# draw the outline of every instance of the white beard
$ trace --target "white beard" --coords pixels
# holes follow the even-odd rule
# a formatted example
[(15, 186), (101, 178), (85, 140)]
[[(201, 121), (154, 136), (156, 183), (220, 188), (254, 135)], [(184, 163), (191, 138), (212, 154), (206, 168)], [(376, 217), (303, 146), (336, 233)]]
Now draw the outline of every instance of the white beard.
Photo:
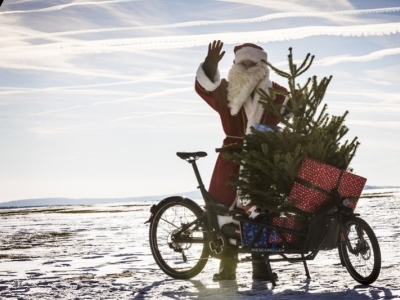
[(262, 63), (260, 63), (255, 66), (247, 70), (242, 66), (237, 64), (233, 64), (228, 74), (228, 81), (229, 83), (227, 91), (228, 93), (227, 95), (229, 103), (229, 107), (232, 115), (236, 115), (245, 102), (247, 101), (250, 95), (254, 90), (259, 82), (266, 77), (269, 78), (269, 69)]

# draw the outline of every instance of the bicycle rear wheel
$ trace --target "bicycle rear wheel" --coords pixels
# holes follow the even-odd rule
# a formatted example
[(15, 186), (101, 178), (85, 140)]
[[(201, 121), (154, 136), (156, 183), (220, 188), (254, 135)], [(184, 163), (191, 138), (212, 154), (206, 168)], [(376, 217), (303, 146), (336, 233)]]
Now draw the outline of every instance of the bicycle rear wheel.
[[(156, 262), (163, 272), (175, 279), (188, 279), (194, 277), (203, 270), (208, 260), (208, 249), (205, 244), (206, 240), (206, 234), (204, 230), (204, 222), (197, 219), (203, 214), (203, 210), (194, 202), (191, 200), (179, 197), (174, 197), (166, 201), (157, 211), (151, 224), (149, 231), (151, 251)], [(186, 239), (182, 242), (176, 241), (176, 238)], [(183, 232), (178, 235), (175, 234), (184, 228)]]
[(346, 268), (352, 277), (358, 282), (362, 284), (371, 284), (378, 278), (381, 267), (381, 254), (378, 241), (371, 227), (362, 219), (355, 217), (346, 222), (345, 227), (347, 235), (351, 245), (351, 250), (349, 250), (345, 242), (339, 245), (339, 252), (344, 261)]

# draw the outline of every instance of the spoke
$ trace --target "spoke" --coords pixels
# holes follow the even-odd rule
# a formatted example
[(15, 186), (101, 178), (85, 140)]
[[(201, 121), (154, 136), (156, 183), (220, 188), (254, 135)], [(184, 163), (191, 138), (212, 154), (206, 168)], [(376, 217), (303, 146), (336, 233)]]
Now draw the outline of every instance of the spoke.
[(367, 277), (371, 275), (373, 271), (375, 262), (375, 254), (371, 246), (371, 242), (368, 235), (363, 228), (356, 225), (354, 225), (349, 228), (348, 234), (352, 249), (357, 250), (357, 254), (348, 253), (350, 261), (355, 271), (360, 275), (364, 277)]
[(174, 224), (163, 218), (160, 218), (160, 220), (162, 220), (167, 223), (175, 227), (176, 228), (180, 228)]

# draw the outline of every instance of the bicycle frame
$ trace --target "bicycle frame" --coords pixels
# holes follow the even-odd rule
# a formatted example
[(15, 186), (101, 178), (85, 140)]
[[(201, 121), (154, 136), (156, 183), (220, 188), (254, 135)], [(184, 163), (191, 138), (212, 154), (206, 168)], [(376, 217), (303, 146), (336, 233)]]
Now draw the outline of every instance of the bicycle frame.
[[(225, 252), (229, 243), (229, 237), (224, 234), (221, 230), (218, 223), (218, 215), (232, 216), (234, 220), (247, 223), (253, 224), (258, 226), (258, 230), (250, 243), (247, 247), (239, 245), (238, 249), (238, 253), (264, 253), (267, 268), (273, 285), (276, 285), (272, 275), (271, 262), (303, 262), (307, 278), (310, 278), (310, 276), (306, 261), (315, 259), (320, 250), (330, 250), (344, 243), (345, 243), (349, 251), (354, 254), (360, 251), (352, 248), (346, 232), (345, 225), (348, 219), (358, 215), (353, 213), (352, 209), (344, 204), (344, 200), (336, 190), (333, 193), (333, 200), (313, 218), (313, 220), (304, 231), (295, 230), (287, 228), (275, 226), (254, 220), (250, 220), (242, 209), (236, 208), (230, 210), (229, 207), (217, 202), (208, 192), (205, 188), (198, 168), (196, 162), (199, 158), (208, 155), (204, 152), (197, 152), (193, 153), (176, 153), (180, 158), (185, 160), (191, 164), (197, 180), (199, 188), (205, 204), (205, 211), (200, 217), (188, 224), (184, 224), (181, 228), (172, 234), (172, 241), (178, 243), (208, 243), (209, 253), (212, 257), (221, 258)], [(260, 235), (263, 228), (274, 231), (279, 237), (283, 244), (279, 247), (261, 248), (256, 248), (254, 245)], [(305, 239), (302, 247), (294, 246), (289, 244), (284, 237), (283, 233), (288, 233), (293, 235), (297, 235)], [(184, 234), (187, 231), (200, 229), (206, 233), (207, 241), (202, 238), (194, 238)], [(175, 197), (170, 197), (162, 201), (157, 205), (153, 205), (151, 209), (152, 217), (146, 222), (152, 222), (152, 218), (164, 201)], [(274, 255), (279, 255), (281, 258), (270, 258)], [(288, 257), (288, 254), (297, 256), (294, 257)]]
[[(207, 218), (206, 228), (207, 234), (209, 238), (209, 247), (211, 251), (210, 254), (215, 257), (219, 257), (223, 255), (226, 250), (226, 246), (228, 243), (228, 239), (222, 232), (219, 227), (217, 218), (218, 212), (222, 215), (231, 215), (228, 208), (224, 205), (217, 202), (208, 192), (205, 187), (200, 174), (199, 170), (197, 166), (196, 161), (199, 157), (190, 157), (188, 158), (184, 158), (187, 162), (191, 164), (197, 180), (198, 184), (202, 197), (205, 203), (205, 207), (206, 211), (202, 218)], [(235, 209), (236, 213), (245, 214), (244, 211), (236, 211)]]

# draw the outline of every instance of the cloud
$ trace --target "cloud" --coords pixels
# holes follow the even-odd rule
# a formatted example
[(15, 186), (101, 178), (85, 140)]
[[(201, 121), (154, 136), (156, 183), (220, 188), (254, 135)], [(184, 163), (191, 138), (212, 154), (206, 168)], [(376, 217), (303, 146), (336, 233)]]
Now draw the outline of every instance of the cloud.
[(393, 104), (377, 103), (373, 104), (366, 102), (354, 102), (342, 101), (344, 102), (333, 103), (329, 103), (329, 110), (333, 110), (343, 112), (346, 110), (350, 111), (350, 113), (360, 112), (365, 113), (364, 116), (369, 116), (374, 115), (378, 115), (382, 116), (387, 115), (400, 116), (400, 105)]
[[(56, 135), (69, 134), (86, 134), (90, 131), (101, 131), (106, 128), (115, 127), (119, 127), (117, 128), (134, 126), (136, 131), (139, 128), (156, 129), (159, 131), (170, 129), (177, 129), (185, 131), (189, 130), (193, 128), (197, 129), (215, 127), (219, 127), (219, 121), (214, 112), (208, 110), (205, 112), (204, 107), (200, 109), (164, 110), (163, 111), (145, 112), (136, 112), (127, 116), (113, 119), (105, 119), (100, 121), (96, 121), (70, 125), (57, 125), (51, 122), (47, 125), (37, 126), (27, 126), (26, 131), (40, 137), (48, 137)], [(185, 117), (189, 120), (196, 116), (207, 117), (211, 117), (213, 121), (204, 122), (204, 118), (202, 123), (185, 122), (185, 126), (182, 126), (182, 120), (172, 117), (175, 116)], [(48, 114), (69, 110), (74, 108), (67, 109), (48, 112)], [(168, 116), (168, 122), (165, 122), (166, 119), (162, 119), (162, 116)], [(140, 120), (147, 118), (151, 119), (151, 122)], [(41, 115), (38, 112), (36, 116)]]
[(316, 66), (328, 66), (346, 62), (364, 62), (381, 59), (388, 56), (399, 55), (400, 53), (400, 47), (398, 48), (393, 48), (385, 49), (369, 53), (370, 54), (359, 56), (343, 56), (325, 57), (325, 58), (314, 61), (313, 65)]
[(210, 113), (201, 113), (197, 112), (196, 113), (197, 109), (193, 109), (187, 110), (188, 109), (184, 110), (166, 111), (162, 111), (147, 113), (137, 113), (134, 115), (119, 118), (111, 120), (111, 122), (118, 122), (125, 121), (138, 118), (142, 118), (159, 116), (164, 115), (182, 115), (187, 116), (191, 115), (206, 116), (213, 116), (216, 114)]
[(208, 45), (211, 40), (223, 38), (225, 44), (236, 44), (242, 42), (243, 39), (250, 40), (256, 43), (262, 43), (291, 40), (302, 39), (309, 37), (326, 35), (329, 36), (378, 36), (396, 34), (400, 32), (400, 22), (395, 23), (374, 24), (351, 26), (309, 26), (292, 28), (261, 31), (235, 32), (230, 32), (194, 35), (152, 37), (116, 39), (109, 39), (89, 41), (81, 41), (75, 40), (71, 42), (60, 42), (52, 44), (10, 47), (0, 49), (0, 55), (5, 60), (20, 59), (22, 54), (27, 58), (33, 58), (38, 56), (43, 57), (54, 55), (60, 56), (66, 54), (74, 55), (81, 54), (87, 54), (112, 53), (125, 51), (130, 52), (141, 50), (149, 50), (180, 49)]
[(143, 1), (141, 0), (105, 0), (103, 1), (95, 1), (81, 2), (77, 2), (60, 5), (56, 5), (39, 9), (25, 10), (13, 10), (0, 12), (0, 15), (15, 14), (40, 13), (47, 12), (51, 12), (65, 9), (74, 6), (78, 6), (99, 5), (103, 5), (113, 3), (130, 2), (134, 2)]
[(291, 0), (272, 0), (268, 1), (262, 0), (219, 0), (225, 2), (240, 3), (242, 4), (258, 6), (268, 8), (276, 10), (291, 11), (303, 11), (301, 10), (309, 11), (312, 9), (318, 9), (325, 8), (325, 10), (330, 10), (333, 8), (339, 8), (341, 9), (346, 8), (348, 9), (353, 7), (347, 0), (340, 0), (329, 2), (322, 0), (306, 1), (307, 5), (303, 5), (305, 1), (299, 0), (301, 1)]
[(83, 105), (79, 105), (75, 106), (67, 108), (52, 110), (42, 112), (31, 114), (30, 113), (29, 117), (35, 116), (39, 116), (43, 115), (56, 113), (61, 112), (72, 110), (84, 107)]
[[(373, 14), (392, 13), (400, 11), (400, 7), (393, 7), (389, 8), (371, 9), (357, 10), (335, 11), (327, 11), (317, 12), (313, 11), (284, 13), (275, 13), (253, 18), (222, 20), (214, 20), (210, 21), (206, 20), (202, 20), (187, 22), (181, 22), (169, 24), (148, 26), (141, 26), (119, 27), (110, 28), (90, 29), (66, 31), (46, 33), (32, 33), (28, 35), (18, 36), (8, 36), (6, 41), (19, 40), (21, 41), (34, 39), (87, 34), (116, 32), (152, 30), (163, 29), (169, 29), (212, 26), (219, 25), (233, 25), (257, 23), (286, 18), (311, 18), (311, 17), (335, 19), (341, 16), (351, 16), (367, 14)], [(123, 2), (128, 0), (122, 0), (117, 2)], [(75, 3), (74, 5), (79, 5), (82, 3)], [(11, 11), (2, 13), (13, 13)], [(103, 1), (106, 2), (113, 2), (115, 1)], [(100, 4), (100, 1), (95, 3)]]
[(170, 95), (188, 92), (189, 91), (193, 91), (193, 87), (192, 85), (189, 87), (177, 88), (173, 89), (169, 88), (158, 92), (148, 93), (135, 97), (128, 97), (116, 100), (105, 101), (101, 101), (93, 103), (92, 105), (99, 105), (116, 103), (121, 102), (128, 102), (142, 100), (152, 98), (159, 98), (164, 97), (168, 95)]
[[(20, 87), (16, 88), (10, 87), (3, 87), (0, 91), (0, 95), (18, 94), (29, 93), (29, 94), (46, 92), (57, 93), (68, 93), (91, 94), (111, 94), (116, 95), (129, 93), (131, 96), (132, 92), (130, 91), (126, 92), (113, 90), (109, 90), (103, 89), (99, 90), (98, 88), (105, 87), (113, 87), (125, 85), (130, 85), (143, 82), (151, 83), (156, 82), (160, 82), (172, 84), (193, 84), (193, 73), (186, 73), (188, 74), (172, 75), (168, 75), (164, 74), (143, 76), (139, 78), (135, 78), (130, 80), (119, 81), (115, 82), (94, 84), (79, 85), (65, 86), (56, 86), (41, 88), (30, 88)], [(177, 80), (181, 78), (189, 78), (191, 81), (185, 80)], [(66, 69), (63, 73), (69, 73)], [(0, 105), (2, 104), (0, 101)]]
[[(153, 98), (162, 98), (168, 95), (173, 95), (193, 91), (192, 85), (189, 87), (180, 88), (172, 89), (168, 89), (157, 92), (149, 93), (134, 97), (126, 97), (115, 100), (101, 101), (97, 101), (87, 105), (77, 105), (64, 108), (56, 109), (33, 113), (28, 115), (28, 117), (35, 117), (47, 115), (52, 115), (67, 111), (86, 108), (95, 106), (104, 105), (109, 105), (128, 102), (133, 102)], [(176, 112), (155, 112), (137, 113), (133, 116), (110, 120), (113, 121), (119, 121), (128, 119), (132, 118), (148, 116), (153, 116), (161, 114), (173, 114)], [(29, 130), (32, 132), (38, 133), (38, 132), (42, 133), (51, 132), (51, 133), (63, 131), (59, 129), (52, 130), (40, 128), (39, 129), (35, 128), (35, 130)], [(181, 114), (180, 111), (175, 113)], [(68, 126), (67, 129), (71, 129)], [(171, 102), (171, 100), (168, 101)]]
[(85, 123), (83, 124), (79, 124), (63, 126), (50, 126), (50, 125), (46, 127), (44, 126), (40, 126), (30, 127), (26, 129), (26, 131), (35, 134), (35, 135), (44, 137), (53, 135), (58, 134), (63, 134), (80, 132), (81, 133), (82, 128), (83, 128), (95, 125), (95, 123)]
[[(114, 73), (109, 70), (91, 69), (83, 68), (76, 66), (72, 64), (66, 65), (59, 61), (55, 61), (54, 64), (59, 66), (50, 66), (34, 64), (24, 63), (15, 59), (17, 61), (14, 63), (1, 62), (0, 68), (7, 69), (26, 70), (39, 71), (60, 73), (75, 74), (75, 75), (97, 77), (119, 79), (123, 79), (125, 80), (134, 78), (140, 81), (139, 77), (136, 77)], [(49, 55), (49, 60), (51, 59), (51, 52)], [(45, 65), (48, 61), (43, 61)]]
[(379, 121), (355, 120), (350, 120), (346, 122), (346, 124), (363, 126), (364, 127), (370, 127), (388, 129), (400, 129), (400, 120), (399, 122), (393, 121)]

